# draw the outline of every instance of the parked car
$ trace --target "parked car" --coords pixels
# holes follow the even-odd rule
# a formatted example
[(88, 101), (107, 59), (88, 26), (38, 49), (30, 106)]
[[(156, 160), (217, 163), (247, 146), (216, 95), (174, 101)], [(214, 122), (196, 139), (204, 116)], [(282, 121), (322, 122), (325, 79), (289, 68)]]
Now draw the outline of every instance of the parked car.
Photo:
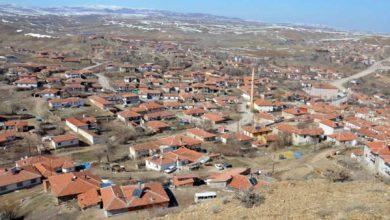
[(164, 172), (168, 174), (170, 173), (174, 173), (172, 172), (176, 171), (177, 168), (175, 166), (171, 166), (164, 170)]
[(223, 165), (218, 163), (219, 164), (215, 164), (215, 167), (219, 170), (223, 170), (224, 168), (224, 166)]
[(228, 168), (232, 168), (233, 167), (232, 164), (225, 162), (224, 161), (223, 166), (225, 169)]

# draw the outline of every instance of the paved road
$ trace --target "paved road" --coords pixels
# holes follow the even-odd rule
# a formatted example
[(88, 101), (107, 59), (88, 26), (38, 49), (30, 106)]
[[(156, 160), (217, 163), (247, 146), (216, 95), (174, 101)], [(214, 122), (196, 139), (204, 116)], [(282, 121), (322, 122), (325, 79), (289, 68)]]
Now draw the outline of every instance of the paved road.
[(378, 70), (390, 70), (390, 66), (387, 66), (382, 63), (387, 62), (385, 61), (390, 62), (390, 57), (388, 58), (378, 62), (371, 66), (367, 69), (361, 72), (360, 72), (348, 77), (333, 81), (331, 84), (341, 90), (346, 90), (346, 88), (342, 85), (345, 83), (354, 79), (357, 79), (368, 75)]

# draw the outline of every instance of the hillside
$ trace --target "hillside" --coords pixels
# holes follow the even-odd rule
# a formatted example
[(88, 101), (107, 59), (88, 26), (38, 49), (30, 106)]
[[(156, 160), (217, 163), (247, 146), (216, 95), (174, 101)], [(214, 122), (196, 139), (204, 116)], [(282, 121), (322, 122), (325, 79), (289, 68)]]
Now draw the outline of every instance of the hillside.
[(390, 197), (390, 186), (382, 183), (369, 181), (359, 181), (340, 183), (330, 183), (325, 180), (314, 179), (307, 181), (293, 181), (288, 182), (284, 181), (275, 184), (269, 188), (260, 191), (265, 195), (265, 203), (257, 207), (249, 209), (242, 207), (237, 200), (233, 199), (226, 204), (223, 204), (225, 199), (220, 199), (210, 202), (190, 207), (177, 214), (165, 216), (164, 219), (249, 219), (388, 219), (390, 212), (388, 208)]

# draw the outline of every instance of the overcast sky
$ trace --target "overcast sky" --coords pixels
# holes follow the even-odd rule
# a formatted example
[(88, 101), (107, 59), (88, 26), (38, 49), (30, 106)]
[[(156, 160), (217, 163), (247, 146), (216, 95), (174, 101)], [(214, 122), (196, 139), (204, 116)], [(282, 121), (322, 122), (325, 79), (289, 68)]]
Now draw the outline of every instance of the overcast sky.
[(64, 6), (110, 5), (137, 8), (159, 9), (180, 12), (198, 12), (260, 21), (272, 23), (278, 23), (283, 22), (287, 23), (318, 24), (343, 29), (386, 33), (390, 33), (390, 0), (80, 0), (0, 0), (0, 4), (14, 4), (22, 6), (37, 6), (41, 7)]

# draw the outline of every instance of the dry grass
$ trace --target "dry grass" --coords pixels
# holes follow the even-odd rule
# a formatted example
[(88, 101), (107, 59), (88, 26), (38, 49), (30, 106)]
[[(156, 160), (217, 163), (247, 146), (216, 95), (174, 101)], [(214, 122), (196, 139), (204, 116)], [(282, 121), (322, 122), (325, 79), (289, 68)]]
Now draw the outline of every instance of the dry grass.
[[(178, 214), (172, 215), (168, 215), (165, 219), (204, 219), (210, 217), (210, 208), (215, 206), (221, 209), (217, 215), (212, 215), (212, 219), (313, 219), (333, 219), (341, 217), (348, 219), (386, 219), (390, 214), (388, 207), (388, 203), (389, 195), (382, 192), (389, 192), (390, 186), (381, 183), (368, 181), (362, 182), (334, 183), (329, 184), (326, 180), (316, 180), (309, 181), (285, 182), (276, 183), (268, 189), (262, 190), (265, 197), (265, 202), (258, 207), (248, 209), (241, 206), (236, 199), (224, 205), (222, 199), (190, 207)], [(372, 191), (372, 189), (380, 189), (381, 191)]]

